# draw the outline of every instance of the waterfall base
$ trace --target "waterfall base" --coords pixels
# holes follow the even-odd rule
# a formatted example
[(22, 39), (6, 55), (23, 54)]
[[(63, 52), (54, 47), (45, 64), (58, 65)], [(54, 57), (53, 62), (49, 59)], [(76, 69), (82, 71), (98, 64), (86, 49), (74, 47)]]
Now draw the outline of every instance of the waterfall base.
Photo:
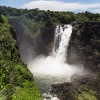
[[(54, 84), (66, 82), (70, 82), (70, 78), (73, 74), (77, 74), (80, 75), (84, 73), (82, 73), (83, 69), (83, 66), (79, 66), (69, 65), (66, 63), (65, 63), (67, 55), (67, 53), (69, 42), (71, 36), (72, 30), (72, 26), (70, 25), (64, 25), (64, 27), (63, 27), (59, 25), (60, 26), (57, 26), (55, 34), (54, 46), (52, 51), (51, 55), (47, 57), (41, 56), (39, 56), (33, 61), (28, 64), (28, 66), (31, 72), (32, 72), (36, 83), (40, 89), (41, 93), (48, 93), (50, 92), (50, 88), (52, 84)], [(52, 100), (54, 99), (50, 99), (48, 100)], [(56, 100), (55, 98), (54, 100)]]

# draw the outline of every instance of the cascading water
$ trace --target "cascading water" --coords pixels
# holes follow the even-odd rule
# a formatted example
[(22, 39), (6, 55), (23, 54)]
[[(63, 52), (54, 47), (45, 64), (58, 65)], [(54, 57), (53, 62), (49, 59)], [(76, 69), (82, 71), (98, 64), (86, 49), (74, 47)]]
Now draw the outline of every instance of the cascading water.
[[(67, 53), (69, 42), (72, 32), (72, 26), (70, 25), (64, 25), (64, 27), (58, 26), (57, 26), (55, 38), (55, 42), (54, 45), (55, 43), (54, 47), (55, 51), (54, 50), (52, 51), (56, 53), (55, 61), (56, 60), (57, 60), (64, 63), (66, 59)], [(58, 44), (57, 48), (56, 45), (56, 44)], [(59, 28), (58, 29), (58, 27), (59, 27)]]
[[(36, 83), (40, 89), (41, 93), (50, 92), (50, 86), (55, 83), (67, 82), (71, 80), (70, 79), (71, 75), (78, 73), (80, 74), (81, 72), (81, 68), (77, 68), (76, 66), (69, 65), (65, 62), (67, 57), (67, 53), (69, 42), (72, 32), (72, 26), (70, 25), (63, 25), (65, 26), (58, 25), (56, 28), (55, 33), (54, 44), (53, 49), (51, 55), (47, 57), (41, 56), (37, 57), (35, 60), (28, 64), (28, 66), (31, 72), (33, 73), (34, 77)], [(50, 100), (52, 100), (51, 98)]]
[(57, 54), (57, 53), (61, 39), (61, 38), (63, 31), (62, 27), (59, 25), (57, 26), (56, 27), (55, 33), (54, 44), (52, 53), (53, 55)]

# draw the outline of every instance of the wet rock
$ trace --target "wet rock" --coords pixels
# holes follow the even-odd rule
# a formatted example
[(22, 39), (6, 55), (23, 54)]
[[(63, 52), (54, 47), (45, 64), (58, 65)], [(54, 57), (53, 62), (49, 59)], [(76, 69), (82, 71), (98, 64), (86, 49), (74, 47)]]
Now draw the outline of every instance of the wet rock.
[(75, 74), (73, 75), (72, 75), (70, 80), (72, 81), (70, 82), (77, 82), (82, 79), (81, 78), (79, 75)]
[(79, 100), (77, 98), (79, 97), (76, 97), (80, 94), (82, 94), (84, 92), (88, 91), (92, 91), (94, 86), (93, 85), (97, 83), (97, 80), (98, 76), (94, 74), (90, 75), (88, 75), (80, 76), (76, 74), (72, 76), (71, 79), (72, 82), (65, 83), (59, 84), (53, 84), (51, 87), (51, 94), (56, 95), (57, 95), (57, 97), (61, 100)]

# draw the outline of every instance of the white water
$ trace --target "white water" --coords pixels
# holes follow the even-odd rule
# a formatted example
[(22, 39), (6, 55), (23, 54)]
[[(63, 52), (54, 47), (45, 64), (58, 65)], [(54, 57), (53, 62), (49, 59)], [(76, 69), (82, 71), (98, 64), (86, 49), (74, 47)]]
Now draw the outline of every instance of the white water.
[(49, 56), (47, 57), (40, 55), (42, 56), (39, 56), (33, 61), (28, 64), (28, 66), (30, 70), (33, 74), (36, 73), (47, 75), (62, 77), (66, 78), (65, 77), (68, 79), (69, 78), (70, 80), (70, 76), (78, 72), (79, 72), (80, 69), (75, 66), (67, 65), (69, 64), (65, 63), (67, 57), (67, 53), (69, 42), (72, 32), (72, 26), (70, 25), (64, 25), (64, 27), (61, 27), (60, 25), (56, 27), (55, 36), (54, 42), (54, 46), (52, 52), (53, 53)]
[[(44, 89), (42, 92), (44, 92), (45, 89), (46, 91), (46, 86), (50, 88), (51, 84), (56, 83), (66, 82), (70, 81), (70, 77), (74, 74), (82, 74), (82, 68), (83, 70), (82, 66), (76, 67), (78, 66), (71, 65), (67, 65), (69, 64), (65, 63), (67, 57), (67, 53), (69, 42), (72, 32), (72, 26), (70, 25), (64, 25), (63, 27), (59, 25), (60, 26), (57, 26), (55, 31), (54, 46), (52, 52), (52, 54), (51, 55), (47, 57), (43, 56), (39, 56), (33, 61), (28, 64), (28, 66), (30, 70), (33, 74), (35, 78), (35, 80), (37, 84), (40, 88), (42, 90), (41, 88), (43, 88), (41, 85), (42, 84), (44, 84)], [(51, 100), (53, 100), (52, 98)]]
[[(62, 28), (60, 25), (60, 37), (61, 37), (61, 42), (59, 43), (59, 47), (57, 51), (56, 58), (55, 58), (58, 61), (62, 63), (64, 63), (66, 59), (67, 56), (67, 50), (68, 50), (69, 41), (72, 33), (72, 26), (71, 25), (66, 25)], [(63, 31), (63, 30), (65, 30)], [(63, 28), (64, 28), (64, 29)], [(59, 30), (59, 29), (58, 30)], [(59, 33), (58, 33), (59, 34)], [(55, 48), (55, 47), (54, 48)]]

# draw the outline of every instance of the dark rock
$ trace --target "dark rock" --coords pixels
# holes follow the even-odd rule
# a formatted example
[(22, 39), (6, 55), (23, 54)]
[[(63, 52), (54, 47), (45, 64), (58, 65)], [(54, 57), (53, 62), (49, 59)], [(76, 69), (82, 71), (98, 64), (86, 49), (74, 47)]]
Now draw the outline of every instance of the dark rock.
[(81, 76), (80, 76), (76, 74), (75, 74), (73, 75), (72, 75), (70, 80), (72, 81), (70, 82), (77, 82), (81, 80)]
[(93, 85), (95, 87), (96, 82), (97, 84), (98, 76), (93, 74), (91, 75), (89, 75), (79, 76), (75, 74), (75, 76), (74, 74), (71, 78), (72, 82), (65, 83), (59, 84), (53, 84), (51, 87), (51, 94), (55, 95), (61, 100), (77, 100), (77, 95), (83, 93), (81, 92), (87, 91), (87, 89), (91, 90), (91, 88), (93, 92)]
[(71, 64), (82, 63), (84, 66), (85, 67), (90, 69), (95, 72), (96, 72), (100, 69), (96, 69), (99, 67), (95, 67), (100, 63), (100, 27), (99, 29), (100, 25), (100, 22), (91, 22), (89, 23), (90, 22), (86, 23), (80, 24), (76, 32), (76, 30), (73, 30), (72, 36), (69, 44), (68, 57), (67, 55), (68, 63)]

